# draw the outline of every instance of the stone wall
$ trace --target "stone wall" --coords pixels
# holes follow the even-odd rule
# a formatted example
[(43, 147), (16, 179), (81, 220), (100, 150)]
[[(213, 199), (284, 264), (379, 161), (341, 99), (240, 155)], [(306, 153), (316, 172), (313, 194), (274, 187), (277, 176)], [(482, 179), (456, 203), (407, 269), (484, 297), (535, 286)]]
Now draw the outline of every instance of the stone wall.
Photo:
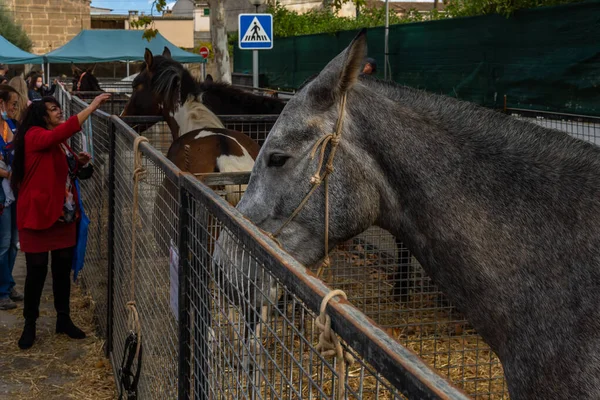
[(32, 52), (36, 54), (44, 54), (65, 44), (82, 30), (91, 28), (90, 9), (91, 0), (0, 0), (14, 13), (15, 19), (25, 30), (33, 43)]

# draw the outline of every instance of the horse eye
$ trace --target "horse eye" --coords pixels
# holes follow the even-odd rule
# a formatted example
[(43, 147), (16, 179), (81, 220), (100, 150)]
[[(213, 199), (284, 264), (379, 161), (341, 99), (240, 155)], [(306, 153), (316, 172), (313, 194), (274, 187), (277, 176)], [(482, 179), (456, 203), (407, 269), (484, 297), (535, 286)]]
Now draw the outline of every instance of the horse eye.
[(271, 154), (271, 155), (268, 162), (268, 167), (282, 167), (286, 162), (289, 158), (290, 157), (282, 154)]

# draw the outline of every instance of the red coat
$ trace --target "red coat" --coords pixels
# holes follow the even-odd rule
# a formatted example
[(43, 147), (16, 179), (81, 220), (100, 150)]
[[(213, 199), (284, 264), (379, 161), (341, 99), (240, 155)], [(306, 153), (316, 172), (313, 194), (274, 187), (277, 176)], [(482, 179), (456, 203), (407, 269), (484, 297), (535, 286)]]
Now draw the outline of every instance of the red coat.
[(40, 127), (34, 127), (28, 130), (25, 136), (25, 174), (19, 190), (17, 201), (17, 230), (27, 229), (40, 230), (48, 229), (62, 216), (65, 197), (65, 188), (68, 171), (68, 167), (65, 155), (59, 145), (81, 130), (77, 116), (72, 116), (64, 123), (52, 130), (48, 130)]

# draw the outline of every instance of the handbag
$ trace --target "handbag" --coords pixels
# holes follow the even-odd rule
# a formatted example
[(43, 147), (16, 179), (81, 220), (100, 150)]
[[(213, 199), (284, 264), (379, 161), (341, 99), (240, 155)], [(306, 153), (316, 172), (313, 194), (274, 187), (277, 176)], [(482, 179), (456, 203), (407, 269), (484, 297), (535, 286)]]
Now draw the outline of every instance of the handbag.
[(74, 271), (73, 280), (76, 281), (78, 274), (82, 269), (84, 265), (86, 250), (87, 246), (88, 232), (90, 221), (84, 210), (80, 188), (77, 178), (74, 182), (78, 197), (78, 202), (81, 219), (77, 222), (76, 235), (76, 244), (74, 250), (74, 254), (72, 266), (72, 270)]
[(84, 180), (88, 179), (92, 177), (94, 172), (94, 167), (92, 163), (91, 162), (87, 164), (86, 165), (86, 166), (79, 168), (77, 172), (77, 176), (80, 180)]

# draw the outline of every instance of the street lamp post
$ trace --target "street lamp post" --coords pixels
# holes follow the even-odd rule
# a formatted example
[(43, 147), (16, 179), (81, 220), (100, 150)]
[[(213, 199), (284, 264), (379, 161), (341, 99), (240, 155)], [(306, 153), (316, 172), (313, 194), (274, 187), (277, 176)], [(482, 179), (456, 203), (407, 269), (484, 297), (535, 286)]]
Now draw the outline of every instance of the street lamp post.
[[(259, 85), (259, 63), (258, 50), (253, 50), (253, 87), (258, 89)], [(250, 4), (251, 4), (256, 7), (255, 8), (255, 12), (258, 13), (258, 9), (260, 5), (264, 4), (265, 0), (249, 0)]]

